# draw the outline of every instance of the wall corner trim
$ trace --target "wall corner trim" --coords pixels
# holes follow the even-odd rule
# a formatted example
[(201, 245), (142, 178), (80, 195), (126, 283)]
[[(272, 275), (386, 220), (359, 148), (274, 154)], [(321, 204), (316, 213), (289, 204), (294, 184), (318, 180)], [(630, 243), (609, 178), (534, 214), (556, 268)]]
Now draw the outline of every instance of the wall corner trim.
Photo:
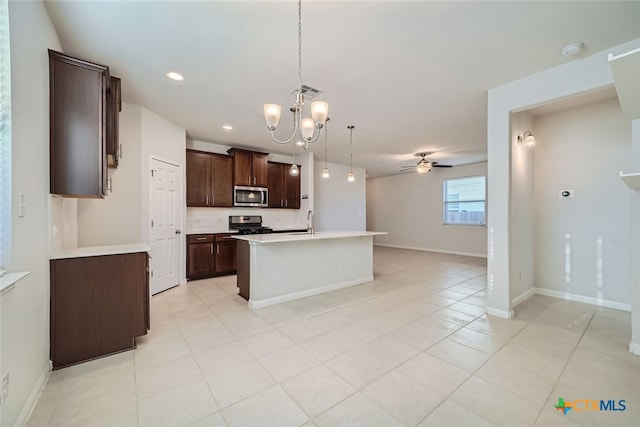
[(511, 319), (515, 316), (513, 310), (505, 311), (507, 310), (502, 310), (490, 307), (487, 307), (487, 314), (497, 317), (505, 319)]
[(20, 412), (14, 424), (15, 427), (24, 426), (34, 410), (43, 388), (46, 384), (52, 370), (52, 366), (51, 361), (47, 361), (41, 372), (41, 373), (24, 406)]

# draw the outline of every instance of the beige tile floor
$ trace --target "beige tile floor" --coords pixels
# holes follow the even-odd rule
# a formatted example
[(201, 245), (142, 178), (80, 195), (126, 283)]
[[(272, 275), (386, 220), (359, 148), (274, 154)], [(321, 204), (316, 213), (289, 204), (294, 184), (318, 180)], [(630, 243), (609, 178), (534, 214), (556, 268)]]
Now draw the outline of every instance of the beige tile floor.
[[(630, 313), (535, 295), (515, 308), (516, 318), (508, 321), (485, 315), (486, 261), (478, 258), (375, 247), (375, 280), (362, 285), (253, 311), (236, 295), (235, 276), (195, 281), (151, 298), (151, 332), (138, 340), (138, 349), (53, 372), (29, 420), (28, 426), (471, 426), (592, 426), (637, 425), (640, 418), (640, 358), (626, 352), (630, 337)], [(560, 396), (567, 400), (585, 399), (626, 400), (625, 412), (570, 412), (566, 416), (553, 407)]]

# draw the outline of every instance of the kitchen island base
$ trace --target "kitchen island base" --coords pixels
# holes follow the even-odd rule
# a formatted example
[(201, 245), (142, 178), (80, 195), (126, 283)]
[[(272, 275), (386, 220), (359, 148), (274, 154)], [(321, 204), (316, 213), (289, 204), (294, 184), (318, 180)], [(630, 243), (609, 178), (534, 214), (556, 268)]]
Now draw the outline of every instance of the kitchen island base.
[(238, 271), (237, 275), (239, 295), (248, 300), (249, 308), (254, 309), (310, 296), (368, 282), (373, 280), (373, 235), (384, 233), (366, 232), (322, 232), (315, 234), (264, 235), (254, 236), (237, 236), (238, 242)]

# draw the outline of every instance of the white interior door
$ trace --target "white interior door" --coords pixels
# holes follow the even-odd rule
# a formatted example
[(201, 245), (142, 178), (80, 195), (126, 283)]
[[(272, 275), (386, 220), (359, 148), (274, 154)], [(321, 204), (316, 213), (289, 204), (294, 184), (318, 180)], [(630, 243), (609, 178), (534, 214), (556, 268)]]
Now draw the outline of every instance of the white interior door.
[(150, 291), (152, 295), (163, 291), (179, 284), (179, 267), (181, 234), (180, 225), (180, 199), (179, 195), (180, 185), (180, 167), (175, 165), (160, 161), (156, 159), (151, 159), (151, 186), (150, 217), (151, 221), (150, 236), (151, 255), (150, 264)]

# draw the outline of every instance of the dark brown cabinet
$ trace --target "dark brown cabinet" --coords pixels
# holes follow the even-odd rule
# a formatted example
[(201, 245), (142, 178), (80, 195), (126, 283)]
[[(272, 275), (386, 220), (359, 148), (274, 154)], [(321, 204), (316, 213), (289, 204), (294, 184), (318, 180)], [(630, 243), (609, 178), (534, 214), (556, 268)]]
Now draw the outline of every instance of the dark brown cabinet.
[(107, 162), (109, 167), (117, 168), (119, 163), (120, 156), (119, 129), (119, 114), (121, 111), (121, 81), (119, 78), (111, 76), (110, 79), (110, 87), (107, 94), (107, 125), (106, 144)]
[(235, 274), (236, 270), (236, 241), (230, 234), (223, 233), (219, 234), (199, 234), (187, 236), (187, 280), (223, 275)]
[(187, 202), (187, 206), (196, 207), (232, 207), (232, 158), (228, 156), (192, 150), (187, 150), (186, 156)]
[(49, 49), (50, 99), (50, 193), (71, 197), (84, 197), (103, 198), (107, 192), (108, 153), (117, 158), (118, 115), (120, 104), (120, 81), (110, 76), (108, 67), (72, 57)]
[(268, 162), (268, 173), (269, 207), (277, 208), (300, 209), (300, 173), (296, 176), (292, 176), (289, 172), (291, 165), (277, 162)]
[(227, 152), (233, 156), (233, 185), (240, 186), (246, 186), (267, 187), (267, 160), (268, 154), (232, 148)]
[(146, 252), (51, 260), (50, 325), (50, 355), (54, 369), (56, 369), (122, 351), (135, 348), (135, 337), (145, 335), (150, 327), (149, 304), (148, 257)]

